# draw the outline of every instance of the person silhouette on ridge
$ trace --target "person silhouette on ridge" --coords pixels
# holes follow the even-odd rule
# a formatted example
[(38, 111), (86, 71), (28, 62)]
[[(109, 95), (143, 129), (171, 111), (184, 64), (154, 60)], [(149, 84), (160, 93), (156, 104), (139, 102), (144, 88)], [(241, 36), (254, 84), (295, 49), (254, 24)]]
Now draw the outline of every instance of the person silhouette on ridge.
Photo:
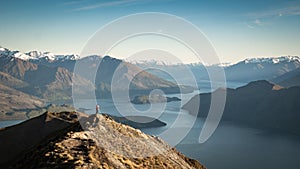
[(97, 103), (96, 108), (96, 113), (93, 115), (91, 115), (92, 119), (91, 118), (92, 122), (93, 125), (91, 126), (96, 127), (97, 126), (99, 122), (99, 117), (98, 119), (97, 114), (101, 113), (100, 112), (100, 107)]
[(96, 108), (96, 113), (97, 115), (100, 111), (100, 107), (97, 103)]

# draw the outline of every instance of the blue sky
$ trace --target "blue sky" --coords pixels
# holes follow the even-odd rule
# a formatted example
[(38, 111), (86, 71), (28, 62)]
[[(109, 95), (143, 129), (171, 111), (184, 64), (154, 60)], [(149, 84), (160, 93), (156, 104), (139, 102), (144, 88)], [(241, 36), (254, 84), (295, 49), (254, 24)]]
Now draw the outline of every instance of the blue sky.
[(203, 31), (215, 47), (222, 62), (232, 62), (244, 59), (250, 57), (264, 57), (286, 55), (300, 55), (300, 1), (274, 0), (267, 0), (263, 1), (259, 0), (248, 1), (242, 0), (210, 1), (154, 0), (115, 0), (111, 1), (93, 0), (56, 0), (48, 1), (44, 0), (38, 1), (31, 0), (23, 1), (12, 0), (10, 1), (1, 1), (0, 12), (0, 45), (7, 48), (17, 50), (24, 52), (35, 50), (48, 51), (59, 54), (74, 53), (80, 53), (81, 49), (89, 38), (100, 28), (107, 23), (125, 15), (143, 12), (160, 12), (173, 14), (183, 18), (193, 23)]

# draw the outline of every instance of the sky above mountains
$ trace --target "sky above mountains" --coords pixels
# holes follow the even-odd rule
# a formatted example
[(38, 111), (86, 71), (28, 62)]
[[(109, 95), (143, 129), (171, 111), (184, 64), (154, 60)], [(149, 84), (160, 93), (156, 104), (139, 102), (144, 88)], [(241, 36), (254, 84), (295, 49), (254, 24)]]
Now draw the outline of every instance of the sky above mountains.
[(79, 54), (82, 48), (91, 36), (104, 25), (120, 17), (131, 14), (145, 12), (159, 12), (172, 14), (183, 18), (197, 26), (204, 33), (214, 46), (220, 58), (221, 62), (234, 62), (245, 58), (265, 56), (263, 57), (286, 55), (300, 55), (300, 0), (289, 1), (285, 0), (267, 0), (263, 1), (257, 0), (249, 1), (239, 0), (217, 1), (204, 1), (200, 0), (196, 1), (166, 0), (115, 0), (111, 1), (83, 0), (62, 0), (42, 1), (26, 0), (28, 1), (12, 0), (10, 1), (1, 1), (0, 12), (0, 32), (1, 46), (26, 52), (34, 50), (48, 51), (59, 54), (75, 53)]

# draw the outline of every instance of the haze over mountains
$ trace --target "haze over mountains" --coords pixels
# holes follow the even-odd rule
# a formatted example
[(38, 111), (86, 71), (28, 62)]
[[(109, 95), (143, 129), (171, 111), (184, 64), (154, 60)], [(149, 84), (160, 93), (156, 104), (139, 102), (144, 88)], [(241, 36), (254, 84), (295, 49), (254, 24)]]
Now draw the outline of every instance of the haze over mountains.
[(180, 75), (182, 78), (186, 78), (186, 74), (183, 73), (185, 69), (190, 69), (198, 84), (201, 90), (202, 83), (206, 83), (210, 79), (208, 73), (210, 71), (214, 73), (217, 73), (223, 69), (226, 77), (226, 82), (232, 82), (247, 83), (252, 81), (261, 80), (269, 80), (271, 81), (277, 77), (282, 76), (286, 73), (293, 71), (300, 67), (300, 58), (297, 56), (280, 56), (282, 57), (266, 58), (258, 58), (246, 59), (237, 63), (233, 64), (229, 64), (207, 65), (206, 66), (200, 63), (190, 64), (185, 65), (181, 64), (174, 65), (170, 64), (166, 64), (162, 62), (148, 61), (136, 62), (137, 65), (143, 68), (153, 67), (157, 69), (155, 69), (148, 71), (160, 77), (163, 77), (169, 80), (173, 80), (168, 76), (164, 72), (159, 70), (164, 70), (171, 73)]

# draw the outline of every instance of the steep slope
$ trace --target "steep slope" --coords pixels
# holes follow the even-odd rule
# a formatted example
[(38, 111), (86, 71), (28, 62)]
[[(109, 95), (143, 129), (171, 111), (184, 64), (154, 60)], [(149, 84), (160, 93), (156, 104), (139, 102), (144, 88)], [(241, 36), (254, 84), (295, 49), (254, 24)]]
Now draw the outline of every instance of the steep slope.
[(38, 69), (38, 65), (31, 63), (27, 61), (12, 57), (13, 56), (8, 55), (6, 56), (2, 54), (0, 58), (0, 71), (1, 71), (10, 75), (16, 78), (21, 80), (25, 80), (25, 73), (28, 72), (32, 72), (37, 70)]
[(44, 114), (35, 118), (26, 121), (15, 126), (13, 126), (0, 130), (0, 136), (1, 140), (0, 145), (2, 151), (0, 153), (1, 160), (0, 163), (2, 167), (13, 164), (12, 162), (20, 155), (24, 152), (28, 151), (36, 146), (41, 142), (50, 136), (55, 134), (59, 135), (59, 132), (64, 132), (64, 130), (73, 125), (75, 121), (73, 120), (77, 118), (77, 113), (61, 113), (59, 116), (54, 113), (44, 113)]
[(67, 99), (71, 99), (72, 93), (72, 85), (75, 84), (83, 87), (84, 88), (80, 88), (77, 92), (77, 94), (81, 94), (84, 95), (85, 91), (85, 89), (95, 89), (94, 85), (91, 82), (80, 76), (70, 72), (66, 69), (59, 67), (57, 67), (53, 69), (55, 70), (54, 80), (46, 85), (46, 91), (42, 93), (43, 98), (47, 98), (51, 100), (57, 100), (61, 99), (65, 100)]
[(105, 57), (104, 57), (100, 65), (100, 70), (98, 70), (99, 74), (96, 78), (97, 81), (101, 80), (103, 82), (107, 83), (111, 83), (112, 79), (113, 76), (117, 76), (117, 83), (124, 84), (128, 81), (131, 81), (130, 88), (138, 90), (147, 89), (159, 88), (176, 87), (176, 84), (173, 83), (162, 79), (147, 72), (134, 65), (124, 61), (107, 56)]
[[(190, 92), (195, 89), (185, 86), (179, 86), (172, 82), (165, 80), (147, 72), (136, 66), (130, 63), (117, 59), (107, 56), (103, 58), (92, 56), (76, 61), (87, 70), (78, 73), (85, 77), (91, 81), (95, 80), (97, 86), (98, 92), (97, 91), (98, 97), (106, 96), (110, 96), (113, 76), (116, 84), (114, 88), (119, 91), (123, 91), (128, 92), (126, 88), (129, 83), (129, 92), (134, 95), (139, 94), (148, 94), (151, 90), (156, 89), (160, 89), (167, 93), (176, 93), (180, 92), (180, 88), (184, 92)], [(96, 77), (89, 77), (87, 72), (97, 72)], [(96, 65), (97, 61), (99, 63), (98, 70)]]
[(0, 83), (4, 85), (9, 86), (13, 88), (17, 88), (15, 89), (22, 88), (28, 86), (28, 83), (27, 83), (12, 76), (6, 73), (2, 72), (0, 72)]
[[(16, 111), (22, 111), (28, 109), (36, 109), (43, 106), (44, 105), (43, 101), (35, 97), (29, 95), (17, 90), (4, 85), (0, 84), (0, 104), (1, 110), (0, 115), (0, 119), (6, 119), (13, 115)], [(18, 116), (12, 116), (15, 118)], [(20, 117), (20, 119), (21, 119), (25, 117)]]
[[(22, 168), (116, 168), (204, 168), (200, 163), (192, 159), (186, 157), (172, 148), (159, 138), (147, 135), (138, 130), (116, 122), (106, 116), (100, 115), (87, 117), (85, 114), (77, 114), (73, 112), (52, 113), (48, 112), (43, 115), (20, 124), (0, 131), (0, 137), (6, 139), (0, 143), (1, 150), (7, 150), (0, 152), (2, 157), (0, 162), (1, 166), (15, 169)], [(82, 130), (81, 126), (78, 121), (79, 117), (81, 122), (86, 130)], [(17, 135), (17, 133), (22, 133), (22, 135)], [(33, 136), (28, 138), (29, 134)]]
[(300, 68), (297, 68), (297, 69), (290, 72), (288, 72), (278, 77), (271, 80), (271, 81), (284, 87), (287, 87), (300, 86)]
[[(224, 113), (223, 114), (222, 120), (226, 120), (236, 122), (236, 123), (266, 129), (272, 129), (290, 132), (300, 133), (300, 127), (299, 123), (300, 117), (300, 87), (294, 87), (285, 89), (265, 81), (255, 81), (257, 82), (252, 82), (245, 86), (235, 89), (227, 89), (227, 96)], [(198, 116), (202, 117), (206, 117), (210, 106), (211, 93), (206, 93), (195, 96), (183, 106), (183, 108), (190, 111), (198, 109)], [(196, 107), (198, 98), (200, 97), (200, 108)], [(220, 89), (214, 92), (219, 92), (224, 89)]]
[[(72, 85), (75, 81), (79, 86), (84, 86), (89, 89), (94, 88), (93, 84), (87, 80), (71, 72), (64, 68), (58, 67), (49, 67), (42, 65), (37, 65), (32, 63), (28, 61), (13, 57), (9, 55), (2, 55), (0, 58), (0, 70), (2, 73), (3, 78), (1, 79), (1, 83), (6, 84), (17, 89), (29, 94), (46, 99), (50, 101), (71, 99), (72, 91)], [(84, 91), (79, 91), (79, 93), (84, 93)], [(5, 74), (7, 76), (4, 78)]]

